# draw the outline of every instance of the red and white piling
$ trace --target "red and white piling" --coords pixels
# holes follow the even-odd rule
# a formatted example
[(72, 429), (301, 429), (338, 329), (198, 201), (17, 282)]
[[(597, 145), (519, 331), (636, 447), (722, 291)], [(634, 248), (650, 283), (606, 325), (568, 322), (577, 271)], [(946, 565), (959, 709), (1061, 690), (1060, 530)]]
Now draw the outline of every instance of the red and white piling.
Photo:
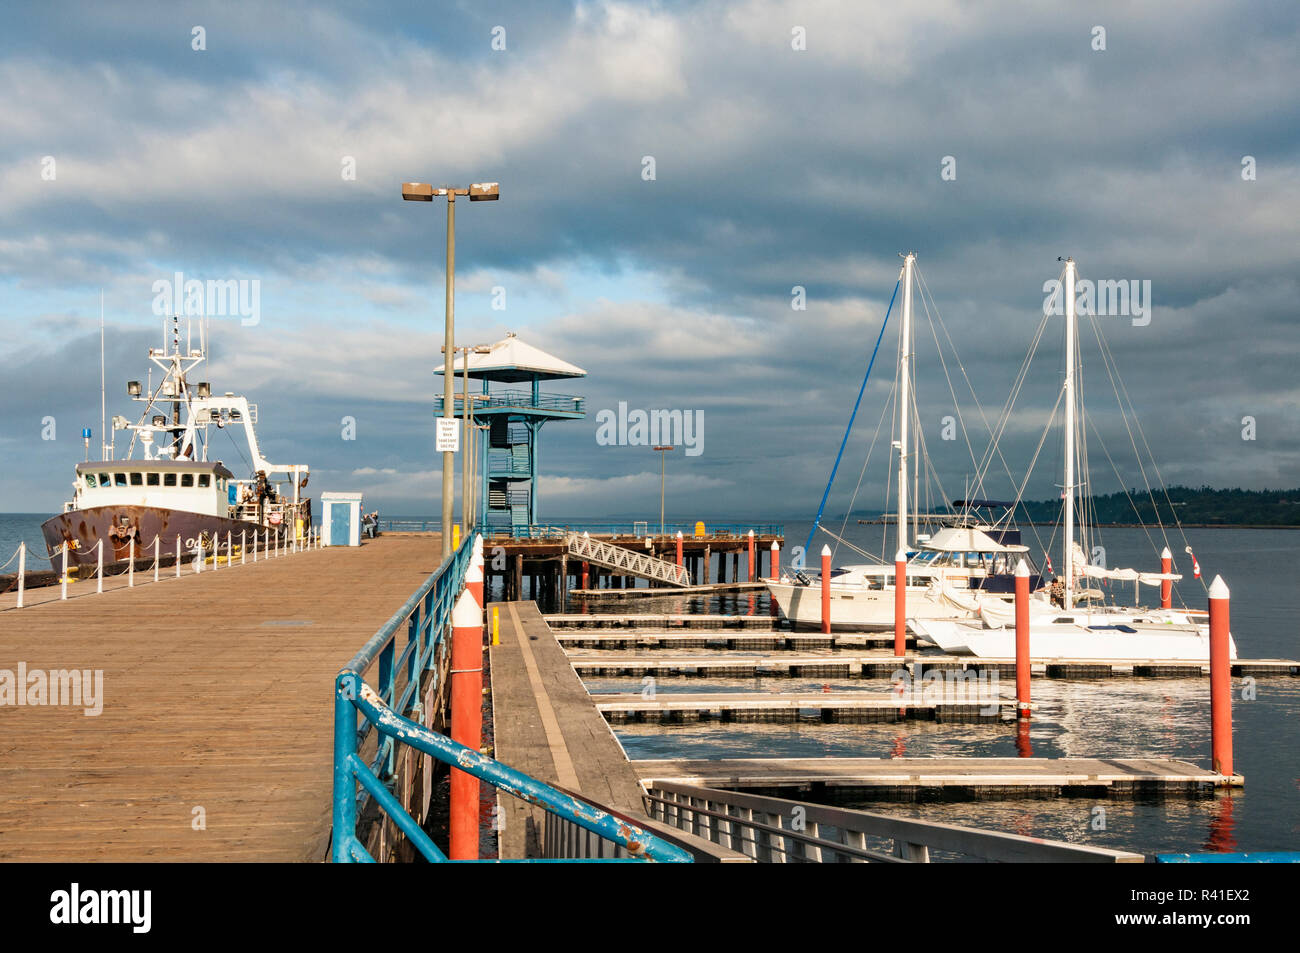
[[(480, 751), (482, 720), (482, 651), (483, 635), (482, 610), (468, 586), (458, 598), (452, 613), (451, 706), (451, 738), (474, 751)], [(480, 784), (478, 779), (453, 767), (450, 778), (449, 838), (449, 858), (453, 860), (477, 860), (479, 855), (479, 806)]]
[(1212, 749), (1212, 770), (1226, 778), (1234, 777), (1232, 734), (1229, 588), (1217, 574), (1208, 591), (1209, 622)]
[(1018, 718), (1027, 719), (1031, 716), (1031, 668), (1029, 646), (1029, 618), (1030, 574), (1026, 562), (1021, 558), (1015, 570), (1015, 594), (1014, 599), (1015, 611), (1016, 705)]
[(748, 542), (748, 573), (747, 582), (753, 582), (757, 580), (756, 567), (756, 561), (755, 538), (753, 530), (750, 529), (747, 536)]
[(831, 630), (831, 551), (828, 545), (824, 545), (821, 554), (821, 630), (823, 634), (830, 634)]
[(777, 541), (773, 539), (770, 549), (770, 560), (769, 562), (770, 578), (780, 581), (780, 548)]
[(679, 530), (676, 534), (676, 564), (679, 568), (684, 566), (683, 553), (683, 533)]
[[(1164, 578), (1161, 582), (1161, 607), (1167, 609), (1172, 607), (1172, 580)], [(1172, 573), (1172, 553), (1166, 546), (1161, 553), (1161, 574), (1168, 575)]]
[(589, 562), (584, 560), (581, 564), (581, 589), (586, 590), (588, 589), (589, 579)]
[(907, 554), (901, 547), (896, 553), (895, 562), (895, 609), (894, 632), (894, 648), (895, 656), (900, 658), (905, 655), (906, 643), (906, 574)]
[(474, 534), (471, 556), (465, 579), (466, 586), (471, 592), (480, 608), (485, 607), (484, 592), (484, 567), (483, 542), (481, 534)]

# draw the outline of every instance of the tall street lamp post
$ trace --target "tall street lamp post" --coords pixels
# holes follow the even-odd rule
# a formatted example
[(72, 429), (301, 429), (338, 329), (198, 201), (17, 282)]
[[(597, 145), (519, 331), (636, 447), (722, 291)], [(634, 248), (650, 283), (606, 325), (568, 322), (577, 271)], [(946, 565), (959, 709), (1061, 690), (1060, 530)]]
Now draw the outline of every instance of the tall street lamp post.
[[(494, 201), (499, 199), (499, 186), (497, 182), (472, 184), (468, 187), (435, 187), (426, 183), (404, 183), (402, 187), (403, 200), (432, 202), (435, 195), (445, 196), (447, 200), (446, 280), (445, 327), (443, 352), (447, 359), (444, 363), (444, 386), (443, 417), (454, 420), (454, 273), (455, 251), (455, 200), (458, 195), (468, 196), (470, 201)], [(441, 531), (443, 559), (450, 557), (452, 550), (454, 451), (447, 450), (443, 453)]]
[(660, 536), (664, 535), (665, 528), (664, 517), (665, 458), (666, 453), (675, 449), (673, 446), (654, 446), (653, 451), (660, 452), (661, 458), (661, 521)]

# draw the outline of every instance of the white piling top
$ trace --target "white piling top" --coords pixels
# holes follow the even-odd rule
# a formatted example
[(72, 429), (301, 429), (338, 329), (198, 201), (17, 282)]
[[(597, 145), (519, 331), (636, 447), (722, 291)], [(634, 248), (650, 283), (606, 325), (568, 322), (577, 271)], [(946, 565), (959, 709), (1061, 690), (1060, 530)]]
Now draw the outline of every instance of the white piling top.
[(452, 618), (452, 628), (463, 628), (482, 627), (481, 609), (468, 587), (460, 595), (453, 609)]
[(907, 554), (904, 549), (900, 548), (896, 553), (895, 558), (895, 562), (907, 562)]
[(1030, 574), (1029, 569), (1024, 559), (1023, 558), (1019, 560), (1014, 573), (1018, 577), (1028, 577)]
[(676, 536), (677, 539), (682, 539), (683, 535), (681, 531), (677, 531)]
[(828, 545), (824, 545), (821, 551), (821, 555), (824, 557), (828, 557), (831, 555), (831, 551)]
[(1216, 575), (1208, 590), (1208, 597), (1211, 599), (1229, 599), (1230, 594), (1229, 589), (1220, 575)]
[(770, 548), (774, 550), (780, 549), (778, 543), (775, 539), (771, 543)]
[(1163, 560), (1172, 559), (1172, 554), (1169, 548), (1165, 546), (1161, 553), (1161, 559)]
[(755, 535), (753, 530), (751, 528), (748, 532), (748, 536), (751, 537)]

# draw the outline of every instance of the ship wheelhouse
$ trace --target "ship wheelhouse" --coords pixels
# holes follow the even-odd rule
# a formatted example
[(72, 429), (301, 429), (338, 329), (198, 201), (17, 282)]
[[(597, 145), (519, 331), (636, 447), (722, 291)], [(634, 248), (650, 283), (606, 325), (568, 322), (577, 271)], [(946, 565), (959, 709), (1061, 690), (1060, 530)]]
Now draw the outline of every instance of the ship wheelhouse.
[(233, 473), (218, 462), (159, 460), (117, 460), (113, 461), (91, 461), (77, 464), (74, 500), (65, 505), (65, 511), (103, 506), (142, 506), (224, 517), (229, 515), (235, 483)]

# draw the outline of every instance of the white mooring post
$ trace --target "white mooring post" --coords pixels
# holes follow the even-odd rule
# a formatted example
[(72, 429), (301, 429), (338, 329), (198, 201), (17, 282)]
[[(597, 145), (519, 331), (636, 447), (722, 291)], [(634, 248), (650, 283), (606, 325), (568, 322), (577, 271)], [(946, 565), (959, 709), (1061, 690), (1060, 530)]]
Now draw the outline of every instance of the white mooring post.
[(102, 594), (103, 590), (103, 539), (97, 540), (97, 569), (96, 573), (97, 581), (97, 594)]
[(241, 529), (241, 565), (246, 564), (246, 529)]
[(175, 554), (175, 562), (174, 566), (175, 570), (175, 575), (178, 579), (181, 575), (181, 538), (178, 532), (176, 539)]
[(194, 573), (200, 573), (202, 570), (204, 558), (204, 553), (202, 541), (202, 537), (200, 536), (196, 544), (196, 556)]
[(24, 604), (25, 578), (26, 548), (25, 540), (20, 543), (19, 552), (17, 601), (16, 608), (22, 608)]
[(128, 588), (134, 587), (134, 568), (135, 558), (134, 535), (129, 539), (129, 558), (128, 581)]
[(232, 531), (228, 529), (227, 536), (227, 566), (233, 565)]
[(68, 545), (66, 541), (62, 544), (61, 569), (61, 600), (67, 600), (67, 583), (68, 561), (67, 553)]
[(155, 560), (153, 570), (153, 580), (155, 583), (159, 581), (160, 555), (160, 535), (156, 533), (155, 542)]

